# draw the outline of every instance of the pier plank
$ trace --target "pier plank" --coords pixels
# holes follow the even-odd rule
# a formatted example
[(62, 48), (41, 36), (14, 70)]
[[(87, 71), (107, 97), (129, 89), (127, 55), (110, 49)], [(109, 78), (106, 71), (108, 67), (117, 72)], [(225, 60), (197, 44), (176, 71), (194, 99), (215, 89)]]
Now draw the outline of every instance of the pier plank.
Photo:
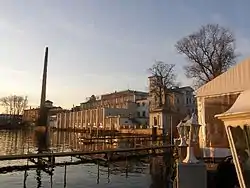
[(160, 146), (144, 147), (133, 148), (117, 149), (104, 150), (86, 151), (77, 151), (67, 152), (49, 153), (37, 153), (39, 154), (32, 153), (16, 155), (4, 155), (0, 156), (0, 161), (7, 160), (11, 160), (28, 159), (42, 157), (58, 157), (75, 156), (86, 155), (99, 154), (114, 153), (121, 152), (119, 153), (126, 152), (133, 152), (147, 150), (166, 149), (173, 147), (174, 146), (168, 145), (164, 146)]

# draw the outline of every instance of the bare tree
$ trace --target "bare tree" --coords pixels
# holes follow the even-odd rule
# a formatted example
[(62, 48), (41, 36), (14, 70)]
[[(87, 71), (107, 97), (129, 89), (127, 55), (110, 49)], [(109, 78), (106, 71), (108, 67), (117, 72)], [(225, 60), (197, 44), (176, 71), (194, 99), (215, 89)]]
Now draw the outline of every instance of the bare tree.
[(13, 115), (19, 115), (23, 114), (24, 109), (26, 108), (28, 103), (28, 99), (27, 96), (23, 97), (24, 96), (11, 95), (9, 96), (8, 96), (0, 98), (0, 105), (4, 107), (6, 111), (6, 113)]
[(237, 56), (235, 53), (235, 39), (231, 31), (227, 29), (216, 24), (207, 24), (209, 25), (202, 26), (200, 30), (184, 38), (177, 42), (175, 46), (178, 52), (178, 53), (186, 55), (189, 65), (185, 66), (186, 74), (187, 78), (194, 78), (195, 86), (200, 86), (210, 81), (224, 72), (233, 65), (235, 64), (235, 60)]
[(167, 64), (161, 61), (157, 61), (150, 69), (149, 67), (149, 72), (151, 73), (152, 77), (151, 76), (150, 91), (152, 93), (154, 93), (155, 97), (159, 99), (158, 105), (161, 106), (165, 105), (165, 96), (172, 87), (177, 85), (176, 80), (176, 74), (174, 73), (174, 69), (175, 65), (173, 64)]

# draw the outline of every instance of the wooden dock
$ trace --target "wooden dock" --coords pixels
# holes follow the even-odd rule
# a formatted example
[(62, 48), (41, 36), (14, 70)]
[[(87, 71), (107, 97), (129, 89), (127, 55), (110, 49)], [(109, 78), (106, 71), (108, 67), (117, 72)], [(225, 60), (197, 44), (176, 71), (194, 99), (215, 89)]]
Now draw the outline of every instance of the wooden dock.
[(15, 160), (26, 159), (39, 158), (58, 157), (62, 157), (73, 156), (71, 157), (86, 155), (105, 154), (122, 153), (129, 152), (148, 151), (153, 151), (161, 149), (169, 149), (174, 146), (168, 145), (164, 145), (166, 146), (161, 146), (143, 147), (132, 148), (120, 149), (100, 150), (90, 151), (77, 151), (67, 152), (49, 153), (36, 153), (38, 154), (33, 153), (16, 155), (6, 155), (0, 156), (0, 161), (7, 160)]
[[(30, 154), (20, 155), (0, 156), (1, 160), (11, 160), (26, 159), (32, 163), (32, 165), (28, 164), (24, 165), (13, 165), (2, 167), (0, 167), (0, 174), (5, 173), (16, 171), (24, 171), (32, 169), (39, 169), (50, 175), (54, 174), (53, 173), (53, 169), (57, 166), (64, 166), (91, 163), (97, 164), (104, 167), (109, 167), (110, 163), (118, 161), (126, 161), (132, 159), (140, 160), (151, 155), (158, 156), (165, 154), (165, 148), (169, 148), (172, 146), (166, 146), (164, 147), (161, 146), (157, 147), (139, 148), (123, 149), (109, 150), (93, 152), (80, 152), (76, 151), (59, 153), (53, 153), (53, 155), (46, 153), (42, 154)], [(69, 156), (74, 157), (79, 160), (74, 161), (56, 162), (54, 157), (64, 157)], [(149, 152), (149, 150), (155, 150), (158, 152)], [(47, 157), (51, 159), (47, 160)]]
[[(106, 140), (107, 138), (107, 140), (110, 139), (152, 139), (152, 136), (151, 135), (145, 136), (144, 135), (136, 136), (122, 135), (118, 135), (116, 136), (108, 136), (102, 137), (104, 136), (96, 137), (87, 137), (81, 136), (79, 139), (93, 140), (94, 139)], [(162, 138), (162, 136), (158, 136), (158, 138)]]

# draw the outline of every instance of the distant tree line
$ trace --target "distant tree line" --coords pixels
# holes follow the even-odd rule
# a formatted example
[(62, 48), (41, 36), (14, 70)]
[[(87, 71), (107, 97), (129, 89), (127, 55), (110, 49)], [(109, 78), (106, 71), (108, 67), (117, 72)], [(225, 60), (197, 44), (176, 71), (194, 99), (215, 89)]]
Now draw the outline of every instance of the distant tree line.
[(4, 97), (0, 98), (0, 105), (4, 108), (6, 113), (12, 115), (19, 115), (23, 114), (24, 109), (27, 107), (28, 103), (28, 97), (26, 96), (12, 95), (11, 95)]

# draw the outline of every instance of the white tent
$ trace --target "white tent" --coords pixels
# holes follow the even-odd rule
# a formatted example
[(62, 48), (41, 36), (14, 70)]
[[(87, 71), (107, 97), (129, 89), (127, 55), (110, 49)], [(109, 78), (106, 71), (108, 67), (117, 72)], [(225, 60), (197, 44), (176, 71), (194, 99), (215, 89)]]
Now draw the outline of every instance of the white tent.
[[(207, 103), (204, 101), (207, 101), (209, 97), (214, 99), (217, 97), (228, 96), (240, 93), (246, 90), (250, 89), (250, 58), (237, 64), (224, 73), (217, 77), (213, 80), (204, 85), (197, 90), (197, 99), (198, 115), (199, 123), (202, 125), (200, 135), (200, 144), (201, 148), (210, 147), (206, 145), (210, 138), (208, 135), (212, 135), (213, 133), (210, 134), (208, 128), (209, 128), (207, 119), (206, 118), (210, 112), (207, 111)], [(228, 155), (228, 149), (223, 150), (222, 148), (211, 148), (215, 152), (214, 156)]]
[(206, 97), (226, 94), (231, 93), (241, 92), (245, 90), (250, 89), (250, 82), (249, 84), (250, 78), (250, 58), (239, 63), (235, 66), (231, 68), (227, 71), (201, 87), (197, 90), (197, 97)]

